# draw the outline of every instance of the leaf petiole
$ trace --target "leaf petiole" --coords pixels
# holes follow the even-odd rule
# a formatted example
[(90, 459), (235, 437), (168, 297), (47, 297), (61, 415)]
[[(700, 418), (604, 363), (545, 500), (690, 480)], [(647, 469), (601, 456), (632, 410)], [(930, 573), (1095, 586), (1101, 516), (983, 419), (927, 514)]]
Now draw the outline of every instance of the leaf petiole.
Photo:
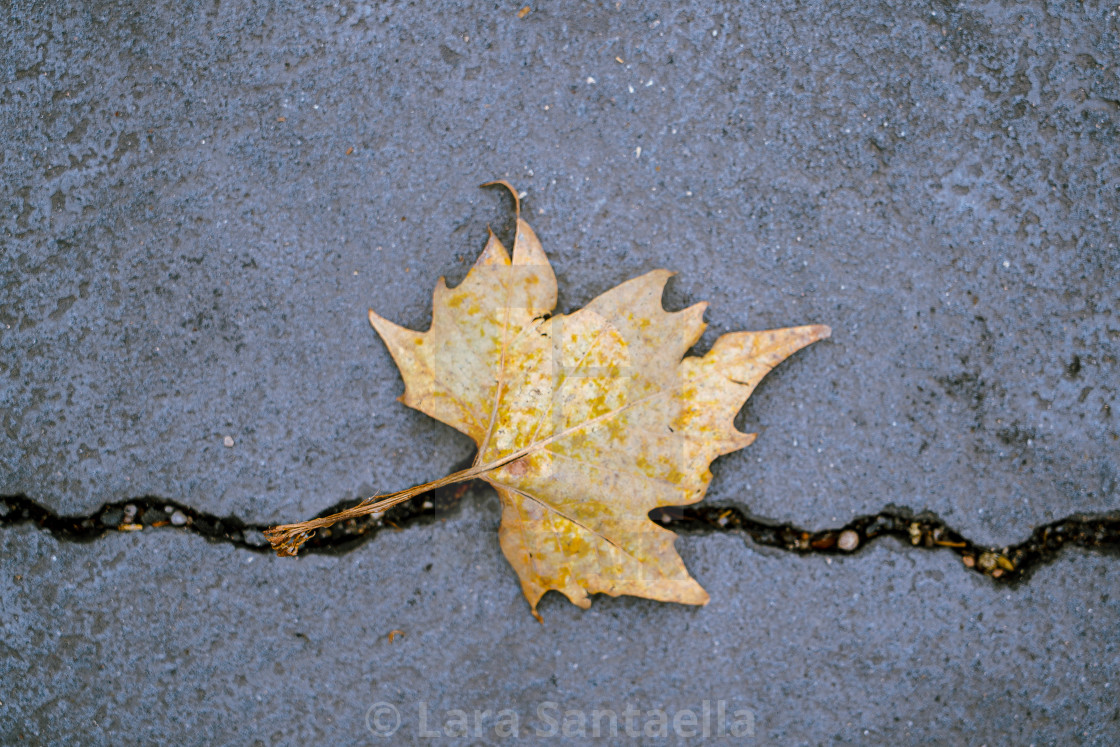
[(295, 556), (302, 545), (314, 536), (316, 530), (329, 527), (341, 521), (381, 512), (423, 493), (448, 485), (471, 480), (495, 465), (487, 464), (456, 472), (440, 479), (388, 494), (373, 496), (350, 508), (324, 517), (296, 523), (277, 526), (263, 533), (279, 556)]

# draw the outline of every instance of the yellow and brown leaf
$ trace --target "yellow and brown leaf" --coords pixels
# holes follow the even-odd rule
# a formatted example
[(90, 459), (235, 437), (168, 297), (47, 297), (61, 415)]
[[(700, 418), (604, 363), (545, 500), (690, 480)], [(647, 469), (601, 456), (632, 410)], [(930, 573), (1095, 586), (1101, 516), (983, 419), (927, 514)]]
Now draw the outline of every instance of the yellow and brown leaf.
[(434, 292), (432, 325), (426, 333), (405, 329), (370, 311), (370, 322), (388, 346), (406, 384), (401, 401), (469, 435), (479, 445), (475, 466), (458, 475), (481, 478), (495, 487), (504, 506), (499, 538), (503, 552), (517, 573), (534, 614), (541, 596), (554, 588), (585, 609), (591, 593), (624, 594), (689, 604), (706, 604), (709, 596), (689, 574), (674, 547), (676, 535), (652, 522), (647, 514), (656, 507), (691, 504), (701, 500), (711, 478), (709, 464), (718, 456), (747, 446), (755, 436), (737, 431), (732, 421), (764, 374), (797, 350), (830, 334), (829, 327), (818, 325), (722, 335), (705, 356), (684, 356), (705, 330), (703, 302), (675, 313), (662, 309), (661, 295), (671, 273), (659, 269), (612, 288), (575, 313), (549, 317), (558, 297), (555, 276), (535, 234), (518, 214), (512, 257), (492, 233), (481, 256), (461, 284), (449, 290), (441, 279)]

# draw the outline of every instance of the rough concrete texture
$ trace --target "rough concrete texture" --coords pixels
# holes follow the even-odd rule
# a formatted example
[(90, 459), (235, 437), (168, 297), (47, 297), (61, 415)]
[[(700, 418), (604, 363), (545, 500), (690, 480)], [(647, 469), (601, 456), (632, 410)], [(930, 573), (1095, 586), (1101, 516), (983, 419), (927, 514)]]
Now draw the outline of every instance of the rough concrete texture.
[[(567, 710), (702, 711), (704, 700), (753, 713), (753, 743), (920, 742), (935, 744), (1107, 743), (1114, 740), (1120, 643), (1114, 635), (1120, 600), (1115, 590), (1115, 559), (1073, 554), (1040, 571), (1030, 586), (1013, 592), (960, 572), (952, 555), (917, 556), (899, 545), (877, 545), (862, 556), (832, 561), (756, 552), (731, 536), (690, 537), (678, 542), (689, 566), (714, 599), (705, 609), (626, 598), (598, 603), (585, 613), (556, 596), (543, 601), (544, 626), (534, 621), (496, 543), (478, 541), (496, 533), (497, 498), (469, 502), (460, 515), (427, 527), (384, 536), (364, 551), (337, 558), (315, 556), (298, 562), (248, 553), (176, 533), (158, 542), (140, 535), (116, 535), (94, 546), (62, 544), (32, 529), (11, 530), (0, 539), (9, 573), (0, 579), (3, 682), (21, 684), (5, 695), (0, 724), (7, 742), (118, 743), (122, 734), (141, 742), (262, 744), (378, 743), (365, 724), (371, 706), (388, 702), (401, 713), (400, 739), (420, 738), (420, 708), (427, 708), (425, 731), (453, 737), (453, 708), (471, 713), (471, 743), (494, 743), (498, 710), (517, 713), (520, 737), (534, 741), (550, 732), (548, 703), (559, 704), (559, 741)], [(473, 711), (491, 711), (476, 735)]]
[[(519, 19), (519, 4), (477, 3), (210, 4), (15, 4), (0, 23), (0, 494), (23, 493), (62, 512), (88, 513), (104, 502), (149, 494), (253, 521), (299, 520), (335, 502), (435, 479), (471, 453), (468, 439), (394, 401), (402, 386), (388, 354), (364, 321), (368, 305), (411, 328), (427, 327), (436, 278), (457, 282), (483, 245), (487, 223), (508, 232), (511, 204), (478, 183), (505, 176), (526, 192), (525, 208), (556, 268), (563, 312), (650, 268), (677, 269), (666, 305), (711, 302), (702, 350), (722, 331), (829, 323), (835, 334), (780, 366), (747, 403), (739, 426), (762, 434), (751, 448), (717, 462), (709, 499), (808, 526), (833, 525), (892, 503), (933, 511), (977, 542), (1010, 543), (1054, 517), (1120, 508), (1117, 416), (1120, 278), (1120, 13), (1115, 4), (663, 3), (545, 4)], [(956, 559), (884, 545), (840, 562), (758, 553), (733, 536), (697, 535), (681, 543), (688, 563), (715, 600), (702, 611), (631, 600), (599, 600), (589, 614), (549, 598), (543, 630), (531, 619), (497, 547), (494, 501), (481, 496), (448, 523), (407, 529), (341, 557), (279, 562), (177, 534), (118, 536), (89, 545), (61, 544), (29, 528), (3, 532), (0, 733), (6, 741), (115, 742), (173, 735), (187, 742), (366, 741), (365, 710), (384, 698), (415, 721), (418, 699), (442, 708), (522, 708), (549, 697), (571, 709), (610, 704), (677, 710), (720, 696), (755, 711), (758, 742), (877, 741), (1107, 742), (1116, 725), (1118, 582), (1114, 558), (1071, 554), (1014, 590), (964, 575)]]

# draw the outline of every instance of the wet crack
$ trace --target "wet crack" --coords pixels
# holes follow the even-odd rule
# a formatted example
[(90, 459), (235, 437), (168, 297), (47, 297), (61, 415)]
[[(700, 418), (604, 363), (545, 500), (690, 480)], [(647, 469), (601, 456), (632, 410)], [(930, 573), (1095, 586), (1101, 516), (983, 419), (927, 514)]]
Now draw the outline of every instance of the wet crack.
[[(654, 522), (679, 532), (700, 533), (728, 532), (744, 535), (757, 545), (803, 554), (852, 555), (882, 537), (894, 537), (913, 547), (953, 552), (961, 558), (962, 566), (1001, 583), (1015, 584), (1027, 580), (1038, 568), (1053, 561), (1065, 547), (1075, 547), (1120, 556), (1120, 512), (1092, 515), (1077, 514), (1036, 527), (1027, 539), (1015, 545), (992, 547), (979, 545), (945, 524), (935, 513), (890, 505), (876, 514), (861, 516), (840, 527), (813, 531), (788, 523), (778, 523), (755, 517), (735, 506), (696, 505), (656, 509), (649, 514)], [(0, 528), (31, 523), (64, 541), (92, 542), (111, 533), (179, 529), (254, 552), (273, 552), (262, 532), (272, 525), (248, 523), (235, 516), (216, 516), (167, 499), (150, 496), (105, 504), (89, 515), (61, 515), (23, 495), (0, 496)], [(344, 554), (365, 543), (382, 531), (393, 531), (445, 518), (460, 505), (463, 497), (482, 482), (477, 481), (447, 486), (421, 495), (384, 513), (348, 520), (321, 530), (304, 545), (302, 553)], [(341, 502), (320, 512), (323, 517), (358, 504), (359, 500)]]

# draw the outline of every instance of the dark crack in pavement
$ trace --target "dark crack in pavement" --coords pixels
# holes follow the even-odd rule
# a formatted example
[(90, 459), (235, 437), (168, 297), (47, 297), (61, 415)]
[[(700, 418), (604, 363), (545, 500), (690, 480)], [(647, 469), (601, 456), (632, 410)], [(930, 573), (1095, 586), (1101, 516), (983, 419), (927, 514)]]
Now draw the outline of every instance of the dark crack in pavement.
[[(858, 517), (841, 527), (816, 530), (754, 517), (736, 505), (696, 505), (655, 509), (649, 518), (675, 531), (701, 534), (721, 532), (745, 534), (757, 545), (803, 554), (853, 554), (881, 537), (894, 537), (915, 548), (952, 551), (960, 557), (963, 567), (1008, 585), (1028, 580), (1036, 569), (1055, 560), (1064, 548), (1077, 547), (1120, 557), (1120, 511), (1097, 515), (1073, 515), (1036, 527), (1027, 539), (1014, 545), (987, 547), (963, 536), (932, 512), (891, 505), (874, 514)], [(263, 533), (273, 525), (249, 523), (235, 516), (218, 516), (172, 501), (153, 496), (107, 503), (89, 515), (60, 515), (23, 495), (0, 497), (0, 528), (30, 523), (65, 541), (92, 542), (112, 532), (131, 532), (160, 529), (180, 529), (243, 549), (265, 553), (273, 552)], [(478, 480), (437, 488), (379, 514), (350, 519), (317, 531), (303, 547), (300, 553), (341, 554), (352, 551), (387, 529), (398, 530), (435, 520), (459, 508), (465, 495), (485, 484)], [(316, 518), (354, 507), (360, 500), (340, 502), (321, 511)]]

